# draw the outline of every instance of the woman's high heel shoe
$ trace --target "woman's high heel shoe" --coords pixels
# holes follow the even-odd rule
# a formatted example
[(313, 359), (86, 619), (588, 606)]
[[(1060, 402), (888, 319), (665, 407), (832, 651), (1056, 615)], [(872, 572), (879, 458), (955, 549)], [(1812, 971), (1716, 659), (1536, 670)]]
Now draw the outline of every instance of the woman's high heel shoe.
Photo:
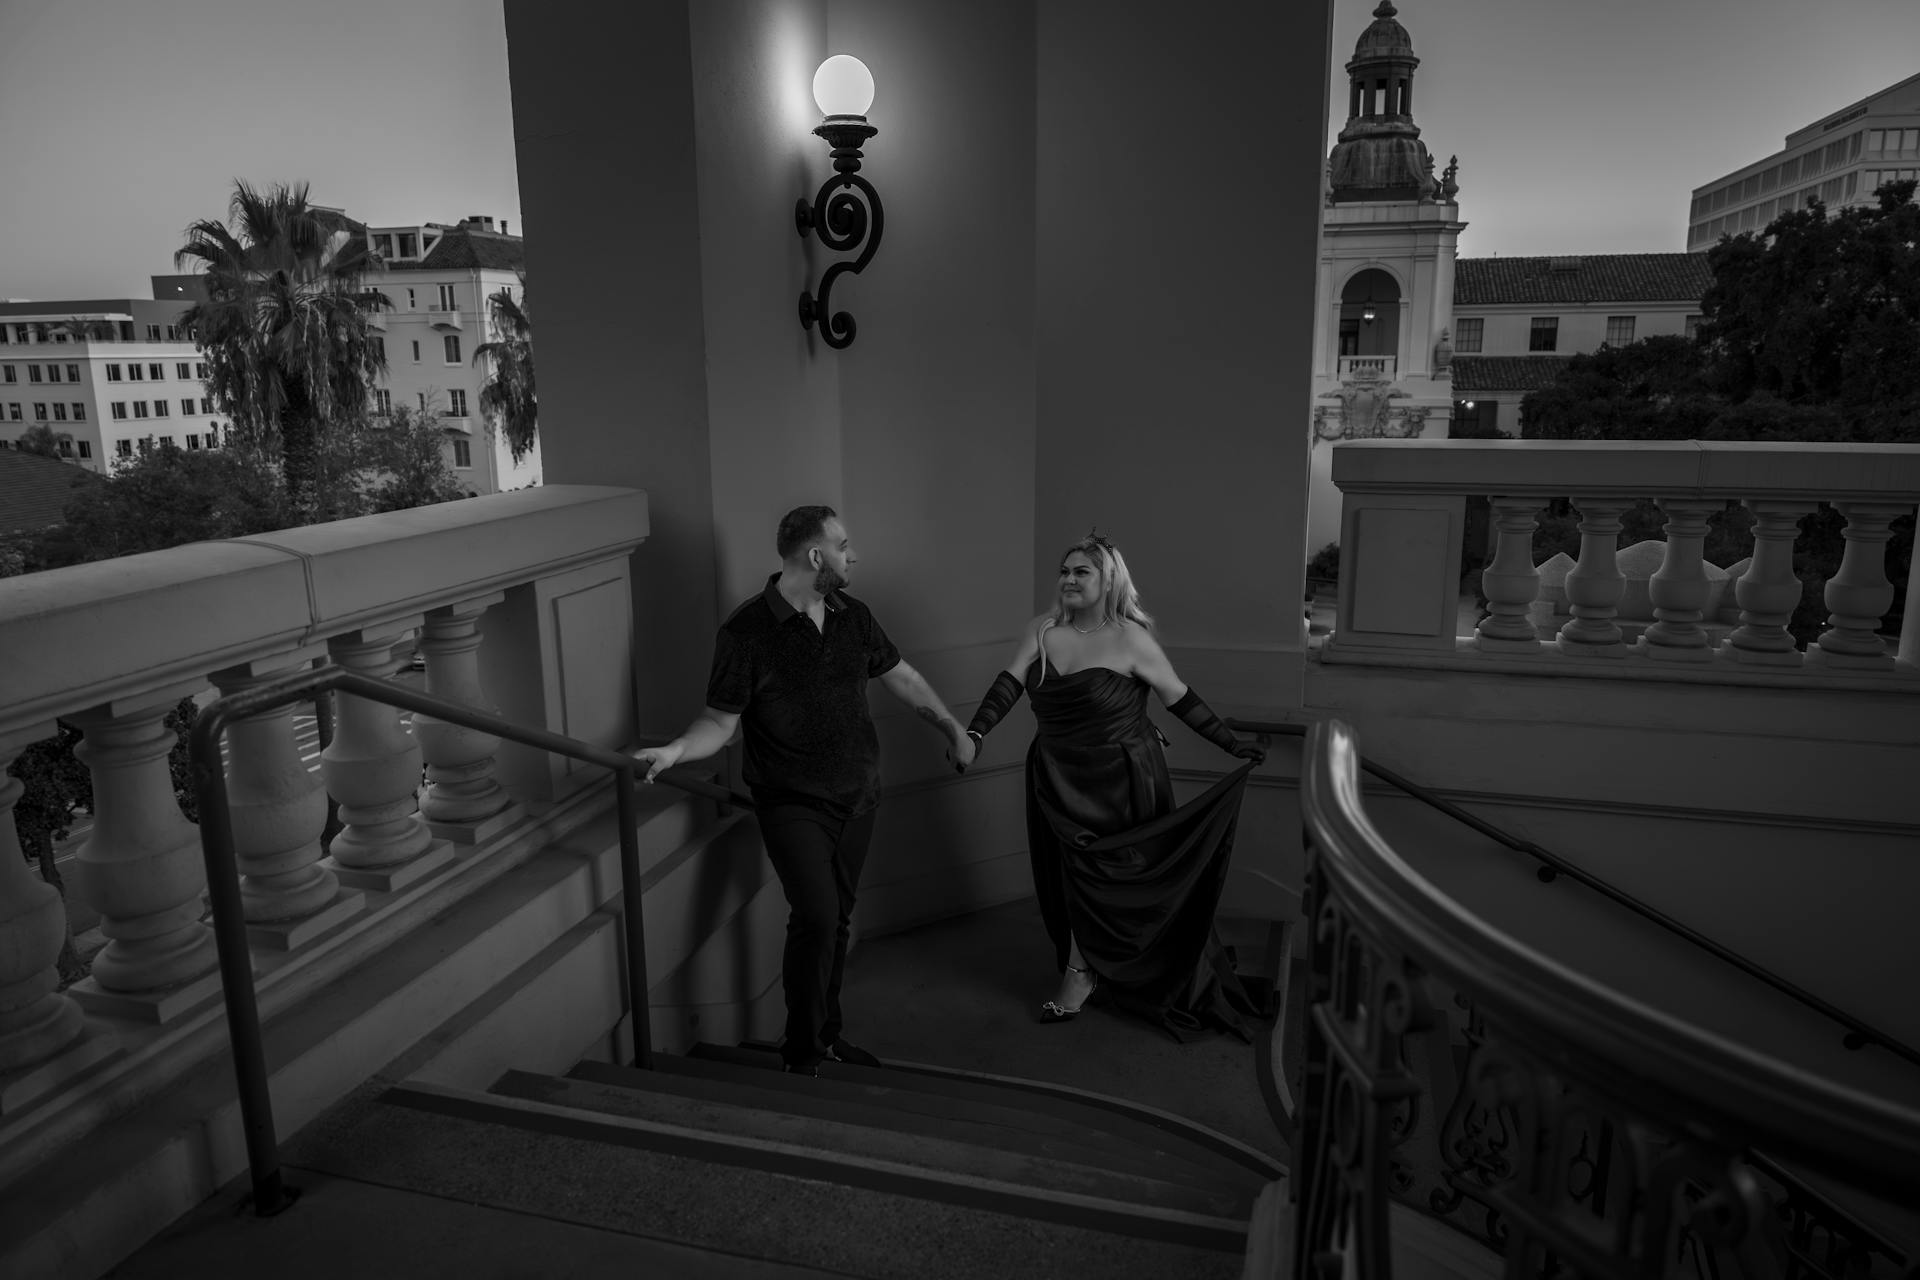
[(1092, 974), (1090, 970), (1068, 965), (1067, 969), (1071, 972), (1092, 975), (1092, 984), (1080, 1005), (1070, 1008), (1063, 1006), (1052, 1000), (1045, 1001), (1040, 1010), (1040, 1023), (1047, 1024), (1066, 1022), (1079, 1014), (1098, 988), (1098, 976)]

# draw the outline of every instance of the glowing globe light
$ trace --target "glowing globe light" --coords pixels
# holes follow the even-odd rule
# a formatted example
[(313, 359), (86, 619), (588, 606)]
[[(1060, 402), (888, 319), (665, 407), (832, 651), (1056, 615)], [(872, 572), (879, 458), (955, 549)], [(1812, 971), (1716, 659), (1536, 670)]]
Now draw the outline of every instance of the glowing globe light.
[(865, 64), (851, 55), (839, 54), (827, 58), (816, 71), (813, 81), (813, 93), (817, 104), (825, 116), (865, 116), (874, 98), (874, 79)]

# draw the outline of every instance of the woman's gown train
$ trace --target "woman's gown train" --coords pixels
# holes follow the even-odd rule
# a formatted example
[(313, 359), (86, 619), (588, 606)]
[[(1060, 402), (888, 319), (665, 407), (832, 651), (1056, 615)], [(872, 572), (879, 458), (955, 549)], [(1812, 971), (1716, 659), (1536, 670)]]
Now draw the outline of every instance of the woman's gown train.
[(1248, 1038), (1245, 1019), (1262, 1013), (1242, 986), (1214, 927), (1250, 763), (1242, 762), (1203, 795), (1176, 808), (1160, 738), (1147, 713), (1150, 688), (1143, 681), (1100, 666), (1062, 675), (1041, 657), (1027, 672), (1027, 687), (1039, 729), (1026, 759), (1029, 845), (1038, 902), (1061, 968), (1067, 963), (1071, 935), (1108, 997), (1120, 1006), (1160, 1024), (1177, 1038), (1208, 1027)]

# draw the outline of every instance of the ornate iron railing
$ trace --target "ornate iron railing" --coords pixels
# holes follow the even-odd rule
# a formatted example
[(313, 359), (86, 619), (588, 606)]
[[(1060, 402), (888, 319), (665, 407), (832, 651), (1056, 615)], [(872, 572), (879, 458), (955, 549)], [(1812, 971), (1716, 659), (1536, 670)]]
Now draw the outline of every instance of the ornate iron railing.
[(1511, 1279), (1701, 1276), (1860, 1278), (1915, 1275), (1913, 1260), (1808, 1184), (1815, 1178), (1899, 1205), (1920, 1199), (1920, 1110), (1855, 1091), (1697, 1029), (1610, 989), (1509, 938), (1463, 908), (1401, 860), (1369, 824), (1360, 802), (1360, 758), (1351, 730), (1336, 720), (1310, 732), (1302, 792), (1308, 859), (1304, 900), (1310, 987), (1296, 1011), (1305, 1057), (1293, 1167), (1295, 1276), (1389, 1280), (1395, 1199), (1410, 1202), (1483, 1240)]

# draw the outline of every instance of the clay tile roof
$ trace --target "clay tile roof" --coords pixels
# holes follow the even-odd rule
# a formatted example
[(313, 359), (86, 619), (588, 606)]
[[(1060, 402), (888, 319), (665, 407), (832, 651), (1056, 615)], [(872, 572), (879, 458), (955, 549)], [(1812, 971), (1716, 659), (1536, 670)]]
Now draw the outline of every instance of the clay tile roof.
[(1523, 356), (1488, 356), (1456, 355), (1451, 362), (1453, 394), (1457, 400), (1475, 392), (1516, 391), (1524, 392), (1538, 390), (1553, 381), (1571, 360), (1570, 356), (1535, 355)]
[(76, 465), (12, 449), (0, 450), (0, 534), (38, 530), (64, 521), (63, 511), (75, 485), (103, 482), (103, 478)]
[(1688, 253), (1638, 253), (1557, 257), (1459, 258), (1455, 262), (1454, 306), (1472, 305), (1623, 302), (1698, 301), (1712, 281), (1705, 255)]
[(525, 267), (524, 243), (521, 237), (469, 228), (451, 228), (446, 230), (424, 258), (417, 262), (391, 262), (387, 269), (395, 271), (427, 271), (477, 268), (522, 271)]

